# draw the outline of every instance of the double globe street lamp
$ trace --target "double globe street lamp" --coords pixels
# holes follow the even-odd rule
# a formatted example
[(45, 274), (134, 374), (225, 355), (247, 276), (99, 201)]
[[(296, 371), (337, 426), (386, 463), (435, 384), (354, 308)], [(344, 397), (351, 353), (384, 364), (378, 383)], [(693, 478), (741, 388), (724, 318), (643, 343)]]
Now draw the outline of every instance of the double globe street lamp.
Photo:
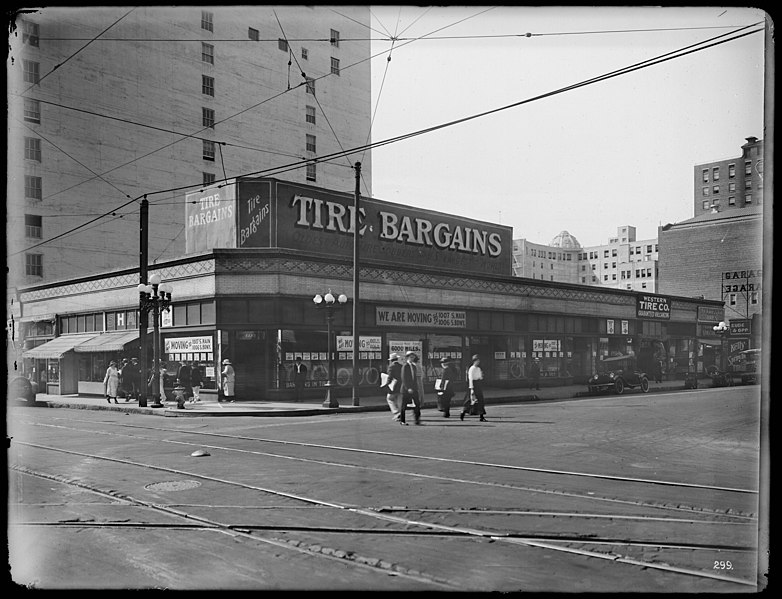
[(162, 278), (157, 272), (149, 276), (149, 284), (140, 283), (137, 287), (140, 297), (140, 304), (143, 310), (152, 312), (153, 318), (153, 344), (152, 390), (153, 402), (150, 407), (156, 408), (165, 406), (161, 403), (160, 366), (161, 355), (160, 340), (160, 320), (162, 312), (170, 308), (172, 297), (172, 287), (167, 283), (161, 283)]
[(324, 296), (319, 294), (313, 297), (313, 301), (316, 308), (326, 310), (327, 329), (328, 343), (327, 341), (328, 355), (328, 376), (326, 384), (326, 396), (322, 405), (325, 407), (335, 408), (339, 406), (338, 400), (332, 395), (333, 375), (332, 334), (331, 329), (335, 310), (344, 307), (348, 300), (347, 295), (341, 294), (335, 298), (330, 289)]

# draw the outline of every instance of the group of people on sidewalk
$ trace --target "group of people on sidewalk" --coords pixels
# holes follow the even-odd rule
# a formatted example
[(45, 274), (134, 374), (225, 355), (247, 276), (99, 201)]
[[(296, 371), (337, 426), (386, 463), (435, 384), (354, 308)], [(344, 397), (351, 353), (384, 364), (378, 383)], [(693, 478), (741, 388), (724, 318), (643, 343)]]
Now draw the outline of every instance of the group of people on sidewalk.
[[(406, 426), (406, 409), (412, 406), (415, 424), (420, 425), (422, 401), (424, 396), (423, 369), (418, 363), (419, 359), (415, 352), (409, 350), (405, 355), (405, 361), (401, 363), (401, 356), (395, 352), (390, 355), (388, 371), (383, 374), (381, 382), (387, 392), (386, 399), (394, 420)], [(472, 356), (472, 364), (467, 371), (468, 388), (466, 391), (460, 415), (462, 421), (466, 415), (478, 415), (481, 422), (486, 422), (483, 392), (483, 373), (480, 367), (480, 358), (477, 354)], [(437, 406), (445, 418), (450, 417), (451, 401), (455, 394), (454, 388), (457, 376), (455, 364), (450, 358), (444, 358), (440, 361), (444, 369), (434, 385), (437, 392)]]

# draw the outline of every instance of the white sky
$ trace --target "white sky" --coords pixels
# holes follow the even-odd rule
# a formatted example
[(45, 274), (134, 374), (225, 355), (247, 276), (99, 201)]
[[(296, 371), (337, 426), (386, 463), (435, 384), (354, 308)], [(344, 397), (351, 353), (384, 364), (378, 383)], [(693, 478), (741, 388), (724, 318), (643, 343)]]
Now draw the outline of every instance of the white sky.
[[(694, 165), (739, 156), (746, 137), (764, 138), (764, 33), (755, 34), (627, 74), (373, 150), (373, 197), (512, 226), (514, 237), (547, 244), (562, 230), (567, 230), (585, 246), (605, 244), (620, 225), (636, 226), (638, 239), (656, 238), (658, 225), (693, 217)], [(379, 141), (519, 102), (763, 21), (764, 11), (744, 8), (534, 7), (454, 7), (372, 6), (372, 55), (391, 48), (390, 36), (398, 37), (389, 63), (384, 55), (372, 60), (373, 141)], [(428, 36), (523, 35), (518, 37), (407, 40)], [(584, 33), (634, 29), (630, 33)]]

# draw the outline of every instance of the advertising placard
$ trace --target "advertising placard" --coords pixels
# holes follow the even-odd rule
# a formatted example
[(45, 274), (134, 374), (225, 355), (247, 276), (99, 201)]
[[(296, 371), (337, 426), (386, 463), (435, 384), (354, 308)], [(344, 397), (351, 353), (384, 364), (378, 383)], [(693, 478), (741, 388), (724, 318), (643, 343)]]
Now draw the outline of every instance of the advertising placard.
[(637, 317), (640, 318), (655, 320), (670, 320), (670, 315), (671, 305), (670, 298), (663, 296), (640, 294), (636, 296), (637, 302)]
[[(381, 351), (382, 344), (382, 340), (380, 336), (359, 336), (359, 352), (365, 352), (369, 351), (373, 352), (377, 352)], [(337, 336), (337, 351), (353, 351), (353, 336)]]
[(185, 253), (189, 254), (207, 251), (217, 248), (236, 248), (236, 186), (232, 179), (227, 183), (215, 184), (185, 196), (185, 223), (186, 241)]
[(205, 352), (212, 352), (212, 336), (204, 336), (200, 337), (187, 337), (165, 338), (165, 353), (182, 353)]
[(731, 336), (751, 336), (751, 319), (734, 319), (729, 321), (729, 328)]
[(396, 326), (429, 328), (433, 327), (448, 328), (466, 328), (466, 311), (394, 308), (386, 307), (376, 307), (376, 325), (381, 326)]
[(722, 307), (712, 306), (697, 306), (697, 322), (710, 322), (717, 323), (723, 320), (724, 314), (724, 310)]
[(404, 356), (409, 351), (415, 352), (417, 355), (422, 356), (422, 342), (419, 340), (404, 340), (400, 341), (388, 341), (389, 355), (392, 353), (397, 353), (401, 356)]

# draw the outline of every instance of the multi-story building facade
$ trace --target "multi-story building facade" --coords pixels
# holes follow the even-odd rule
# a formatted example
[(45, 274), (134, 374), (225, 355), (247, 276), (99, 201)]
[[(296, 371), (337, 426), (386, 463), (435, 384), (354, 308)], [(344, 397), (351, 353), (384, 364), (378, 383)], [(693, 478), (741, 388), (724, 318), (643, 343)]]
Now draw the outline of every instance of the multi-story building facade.
[(763, 280), (764, 227), (763, 222), (763, 166), (764, 148), (763, 141), (749, 136), (740, 157), (707, 163), (695, 166), (695, 197), (693, 218), (677, 223), (667, 224), (659, 229), (660, 257), (660, 293), (725, 301), (725, 317), (747, 334), (742, 336), (752, 340), (752, 347), (759, 347), (761, 339), (761, 319), (764, 287)]
[(742, 154), (738, 157), (695, 165), (694, 170), (694, 216), (716, 212), (730, 214), (734, 211), (761, 205), (763, 201), (763, 164), (764, 142), (754, 137), (748, 137), (742, 148)]
[(636, 227), (625, 225), (617, 228), (617, 236), (610, 238), (608, 244), (598, 246), (582, 247), (574, 236), (564, 230), (547, 245), (534, 244), (524, 239), (514, 240), (513, 265), (514, 275), (530, 278), (655, 293), (657, 289), (657, 274), (658, 246), (657, 239), (636, 240)]
[(10, 39), (7, 216), (9, 304), (16, 286), (44, 283), (139, 264), (139, 201), (146, 196), (149, 202), (148, 254), (150, 263), (183, 255), (185, 247), (184, 222), (186, 194), (202, 186), (240, 175), (267, 174), (294, 182), (348, 190), (355, 190), (355, 161), (362, 162), (361, 192), (371, 197), (371, 156), (368, 151), (331, 161), (314, 159), (365, 146), (369, 139), (370, 117), (369, 8), (357, 5), (334, 11), (324, 6), (184, 7), (47, 7), (20, 15)]

